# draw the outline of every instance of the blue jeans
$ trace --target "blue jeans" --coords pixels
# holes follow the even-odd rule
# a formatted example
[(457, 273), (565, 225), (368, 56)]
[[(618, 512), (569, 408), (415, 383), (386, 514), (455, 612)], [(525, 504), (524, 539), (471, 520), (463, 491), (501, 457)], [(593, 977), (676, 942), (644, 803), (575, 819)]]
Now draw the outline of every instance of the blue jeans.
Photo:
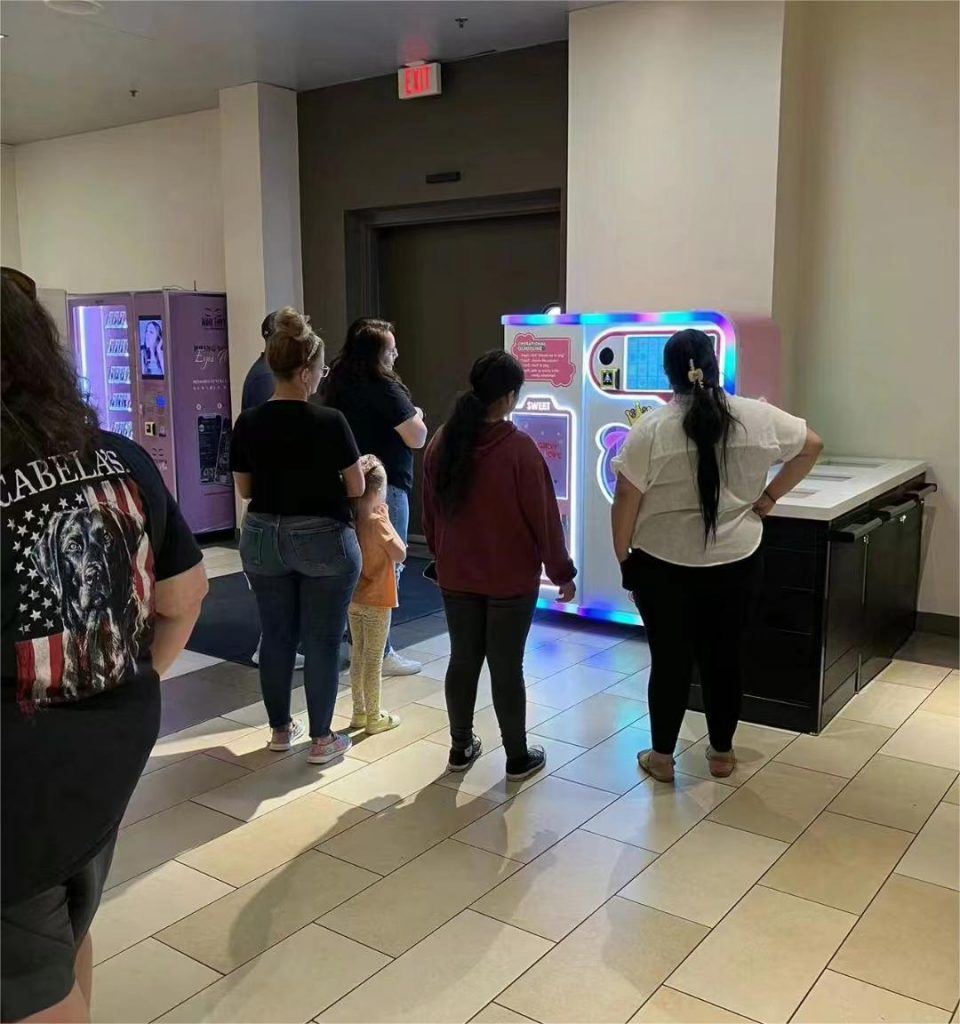
[(257, 600), (263, 633), (260, 656), (261, 690), (272, 728), (285, 729), (290, 721), (291, 687), (298, 642), (305, 656), (304, 681), (311, 738), (324, 738), (330, 733), (339, 680), (339, 647), (346, 620), (348, 605), (362, 565), (355, 529), (331, 518), (250, 514), (246, 518), (239, 543), (242, 562)]
[[(392, 525), (405, 545), (407, 541), (409, 528), (410, 502), (408, 492), (399, 487), (392, 485), (387, 486), (387, 504)], [(398, 584), (403, 568), (403, 563), (397, 563), (396, 570)], [(393, 646), (388, 635), (385, 653), (389, 652)]]

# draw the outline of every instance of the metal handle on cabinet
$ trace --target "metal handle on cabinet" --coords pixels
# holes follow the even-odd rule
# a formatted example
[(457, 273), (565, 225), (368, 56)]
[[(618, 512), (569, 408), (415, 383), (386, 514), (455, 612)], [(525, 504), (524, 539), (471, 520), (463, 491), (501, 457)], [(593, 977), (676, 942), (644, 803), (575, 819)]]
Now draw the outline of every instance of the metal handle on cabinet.
[(834, 542), (843, 543), (854, 543), (864, 538), (878, 528), (883, 525), (883, 520), (878, 517), (874, 517), (869, 520), (858, 523), (853, 523), (841, 529), (831, 530), (829, 534), (829, 539)]
[(885, 521), (903, 517), (910, 512), (916, 509), (917, 505), (916, 500), (912, 498), (910, 500), (893, 505), (885, 506), (879, 509), (877, 514)]
[(932, 494), (938, 492), (938, 484), (929, 482), (916, 489), (906, 492), (911, 496), (922, 502)]

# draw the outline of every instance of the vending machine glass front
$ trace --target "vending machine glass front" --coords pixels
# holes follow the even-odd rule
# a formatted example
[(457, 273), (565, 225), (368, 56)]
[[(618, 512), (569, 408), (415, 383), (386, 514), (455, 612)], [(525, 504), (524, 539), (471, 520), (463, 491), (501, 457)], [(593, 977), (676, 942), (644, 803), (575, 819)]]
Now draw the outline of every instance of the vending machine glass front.
[(71, 302), (71, 325), (77, 369), (84, 398), (97, 411), (102, 428), (132, 439), (135, 435), (136, 383), (131, 366), (130, 317), (129, 304), (121, 299), (99, 299), (94, 302)]

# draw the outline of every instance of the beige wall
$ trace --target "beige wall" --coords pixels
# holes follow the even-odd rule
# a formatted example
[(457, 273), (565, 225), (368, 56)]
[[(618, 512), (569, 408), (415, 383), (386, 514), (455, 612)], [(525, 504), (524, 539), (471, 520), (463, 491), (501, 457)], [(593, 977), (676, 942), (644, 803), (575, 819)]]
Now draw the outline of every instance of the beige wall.
[(239, 412), (244, 378), (251, 364), (264, 350), (259, 328), (266, 313), (286, 304), (302, 308), (297, 126), (297, 98), (295, 92), (260, 83), (250, 83), (222, 90), (219, 94), (222, 208), (233, 406)]
[(20, 268), (20, 246), (14, 152), (13, 148), (4, 144), (0, 149), (0, 263), (5, 266)]
[(569, 133), (567, 307), (575, 310), (708, 308), (769, 314), (772, 295), (780, 75), (784, 5), (778, 2), (680, 3), (667, 1), (614, 4), (577, 11), (570, 18)]
[(950, 3), (884, 3), (821, 3), (805, 5), (805, 140), (802, 276), (794, 363), (799, 407), (837, 452), (922, 457), (930, 461), (941, 490), (936, 500), (922, 580), (921, 611), (958, 615), (958, 293), (958, 6)]
[(218, 111), (212, 110), (15, 147), (22, 269), (43, 285), (76, 293), (157, 288), (167, 286), (223, 290), (224, 269)]

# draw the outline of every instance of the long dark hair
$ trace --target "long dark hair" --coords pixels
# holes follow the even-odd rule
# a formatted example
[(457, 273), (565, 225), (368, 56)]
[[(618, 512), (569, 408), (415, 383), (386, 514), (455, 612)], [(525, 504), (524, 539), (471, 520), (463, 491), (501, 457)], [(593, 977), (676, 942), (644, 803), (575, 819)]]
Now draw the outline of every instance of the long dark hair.
[(383, 365), (383, 352), (387, 342), (387, 335), (395, 333), (395, 325), (387, 320), (363, 317), (354, 321), (348, 329), (343, 347), (330, 364), (330, 373), (324, 386), (323, 397), (326, 404), (335, 408), (340, 407), (344, 393), (358, 382), (379, 377), (396, 383), (409, 395), (408, 390), (397, 373)]
[(469, 379), (471, 389), (459, 396), (449, 417), (443, 426), (439, 444), (435, 489), (440, 506), (447, 512), (455, 511), (467, 497), (472, 479), (473, 456), (481, 430), (487, 418), (490, 406), (512, 392), (519, 392), (524, 382), (524, 369), (513, 356), (500, 349), (485, 354), (474, 362)]
[(37, 458), (78, 450), (84, 452), (89, 450), (97, 436), (98, 424), (96, 413), (81, 397), (76, 371), (60, 344), (57, 328), (43, 306), (9, 275), (3, 273), (0, 300), (0, 428), (2, 432), (2, 461), (4, 465), (31, 455)]
[(704, 544), (716, 535), (721, 479), (726, 467), (727, 444), (731, 430), (738, 422), (731, 412), (723, 389), (720, 384), (720, 373), (713, 342), (703, 331), (687, 329), (676, 333), (669, 339), (664, 350), (664, 370), (675, 393), (688, 397), (689, 402), (682, 423), (685, 434), (694, 443), (697, 453), (697, 484), (700, 510), (704, 525)]

